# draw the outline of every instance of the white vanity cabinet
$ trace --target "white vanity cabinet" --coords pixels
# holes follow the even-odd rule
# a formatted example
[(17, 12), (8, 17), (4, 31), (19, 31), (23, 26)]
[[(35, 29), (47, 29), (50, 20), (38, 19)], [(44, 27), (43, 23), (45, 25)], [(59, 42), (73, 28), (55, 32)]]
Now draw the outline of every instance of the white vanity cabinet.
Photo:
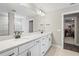
[(35, 41), (31, 41), (31, 42), (26, 43), (20, 46), (19, 47), (19, 56), (28, 56), (29, 52), (30, 53), (29, 49), (35, 45)]
[(52, 44), (52, 39), (51, 35), (48, 35), (48, 47), (49, 49)]
[(17, 56), (18, 54), (18, 48), (15, 48), (4, 52), (0, 54), (0, 56)]
[(52, 40), (50, 35), (48, 35), (44, 38), (46, 39), (45, 43), (46, 41), (46, 51), (50, 48), (52, 44)]
[(51, 35), (47, 35), (43, 37), (41, 37), (41, 55), (45, 55), (47, 51), (51, 46), (52, 44), (52, 40)]
[(41, 55), (45, 55), (47, 48), (47, 41), (46, 36), (42, 37), (41, 38)]
[[(25, 44), (19, 47), (19, 56), (40, 56), (40, 39), (38, 39), (32, 42), (31, 42), (27, 44), (29, 45)], [(28, 48), (28, 46), (29, 46), (29, 47)], [(23, 47), (24, 47), (24, 48), (23, 49)]]
[[(46, 35), (45, 35), (37, 38), (28, 42), (23, 43), (19, 45), (15, 48), (12, 48), (8, 50), (3, 52), (4, 53), (0, 53), (0, 56), (44, 56), (45, 55), (47, 51), (50, 47), (52, 44), (52, 39), (50, 34)], [(31, 37), (31, 39), (32, 39), (32, 38)], [(19, 38), (19, 40), (20, 40), (20, 39)], [(27, 40), (27, 39), (26, 38), (26, 40)]]
[(28, 50), (27, 50), (23, 52), (18, 55), (19, 56), (27, 56), (27, 54)]

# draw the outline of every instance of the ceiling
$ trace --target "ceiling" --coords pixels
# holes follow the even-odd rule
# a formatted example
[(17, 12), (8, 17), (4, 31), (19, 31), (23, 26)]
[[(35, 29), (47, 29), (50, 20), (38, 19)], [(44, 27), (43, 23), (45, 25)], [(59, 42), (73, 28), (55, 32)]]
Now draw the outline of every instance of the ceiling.
[(41, 9), (46, 12), (49, 12), (61, 9), (66, 8), (77, 5), (79, 5), (77, 2), (77, 4), (67, 3), (36, 3), (35, 5), (36, 7)]
[(72, 5), (68, 3), (0, 3), (0, 12), (3, 12), (1, 11), (6, 12), (10, 12), (12, 10), (16, 10), (16, 13), (24, 16), (33, 16), (38, 15), (37, 11), (41, 11), (40, 10), (45, 13), (46, 13), (57, 10), (70, 7), (75, 5), (79, 5), (79, 4), (74, 4)]
[(30, 15), (28, 16), (35, 15), (36, 15), (35, 11), (31, 8), (29, 8), (19, 4), (20, 3), (0, 3), (0, 11), (3, 12), (11, 12), (12, 10), (16, 10), (16, 14), (23, 15), (23, 16), (27, 16)]

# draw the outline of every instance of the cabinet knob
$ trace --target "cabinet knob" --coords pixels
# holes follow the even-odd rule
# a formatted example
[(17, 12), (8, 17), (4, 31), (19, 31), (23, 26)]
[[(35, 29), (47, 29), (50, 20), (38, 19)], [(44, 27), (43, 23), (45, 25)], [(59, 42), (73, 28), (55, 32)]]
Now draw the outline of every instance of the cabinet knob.
[(13, 53), (8, 56), (12, 56), (16, 53)]

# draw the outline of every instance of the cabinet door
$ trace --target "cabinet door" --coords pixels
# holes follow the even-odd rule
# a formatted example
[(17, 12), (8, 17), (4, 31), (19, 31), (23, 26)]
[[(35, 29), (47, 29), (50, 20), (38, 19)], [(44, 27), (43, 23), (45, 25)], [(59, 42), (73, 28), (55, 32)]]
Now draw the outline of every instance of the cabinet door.
[(41, 55), (45, 55), (45, 54), (47, 50), (47, 38), (46, 37), (42, 37), (41, 40)]
[(51, 41), (51, 36), (49, 34), (47, 37), (47, 50), (50, 48), (52, 40)]
[(37, 54), (36, 46), (33, 46), (33, 47), (29, 49), (29, 53), (30, 55), (28, 56), (36, 56)]
[(49, 48), (52, 44), (52, 39), (51, 35), (48, 36), (49, 40)]
[(9, 50), (0, 54), (0, 56), (17, 56), (18, 54), (18, 48), (14, 48), (14, 49)]
[(40, 46), (40, 42), (41, 41), (37, 40), (36, 39), (35, 44), (33, 47), (28, 50), (31, 51), (31, 56), (40, 56), (40, 51), (41, 49), (40, 48), (41, 44)]
[(25, 51), (19, 54), (19, 56), (27, 56), (27, 54), (28, 50)]
[(46, 38), (46, 52), (49, 48), (49, 39), (47, 35)]

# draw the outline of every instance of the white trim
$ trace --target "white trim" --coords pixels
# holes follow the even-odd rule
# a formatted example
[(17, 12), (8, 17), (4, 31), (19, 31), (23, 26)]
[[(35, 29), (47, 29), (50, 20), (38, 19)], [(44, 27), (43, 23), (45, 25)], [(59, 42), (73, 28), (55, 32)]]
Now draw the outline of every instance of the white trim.
[(62, 13), (62, 15), (66, 15), (75, 13), (79, 13), (79, 10), (75, 10), (77, 11), (74, 11)]
[(76, 38), (77, 34), (77, 25), (76, 27), (77, 21), (76, 22), (77, 18), (75, 18), (75, 37), (74, 44), (76, 45), (77, 36)]
[(79, 13), (79, 10), (75, 10), (77, 11), (66, 12), (61, 14), (62, 16), (62, 33), (61, 32), (62, 36), (62, 48), (64, 48), (64, 17), (63, 16), (66, 15), (75, 13)]
[(64, 16), (63, 18), (64, 14), (62, 14), (62, 33), (61, 31), (62, 37), (62, 48), (64, 48)]

